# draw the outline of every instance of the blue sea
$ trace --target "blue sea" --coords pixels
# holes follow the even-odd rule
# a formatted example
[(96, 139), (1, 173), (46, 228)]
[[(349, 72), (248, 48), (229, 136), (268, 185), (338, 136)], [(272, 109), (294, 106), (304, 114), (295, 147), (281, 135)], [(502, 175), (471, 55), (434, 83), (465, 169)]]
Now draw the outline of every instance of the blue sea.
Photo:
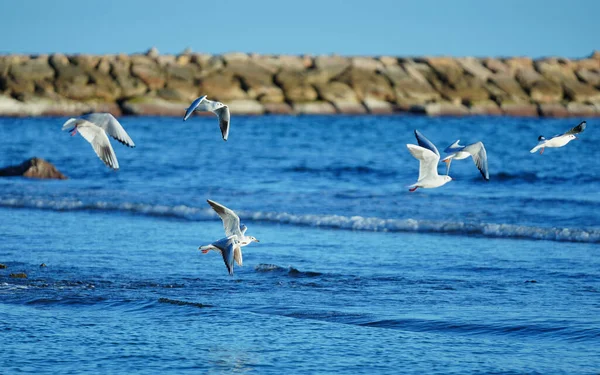
[[(8, 267), (0, 270), (0, 372), (8, 374), (172, 374), (195, 373), (286, 374), (600, 374), (600, 132), (592, 118), (579, 139), (560, 149), (546, 149), (543, 155), (529, 153), (540, 135), (559, 134), (578, 124), (580, 119), (536, 119), (496, 117), (435, 118), (400, 116), (297, 116), (232, 117), (229, 141), (223, 142), (215, 117), (194, 117), (184, 123), (181, 118), (125, 117), (119, 119), (138, 147), (131, 149), (112, 141), (121, 169), (113, 172), (100, 161), (86, 141), (59, 130), (66, 118), (0, 118), (0, 166), (15, 165), (34, 155), (52, 162), (69, 180), (39, 180), (16, 177), (0, 179), (0, 262)], [(488, 150), (490, 182), (484, 181), (471, 159), (454, 161), (450, 173), (454, 180), (440, 188), (407, 191), (418, 175), (418, 162), (407, 152), (406, 143), (416, 143), (413, 130), (418, 129), (442, 150), (459, 138), (462, 143), (482, 141)], [(209, 198), (234, 209), (259, 242), (244, 247), (244, 264), (230, 277), (219, 253), (200, 254), (198, 247), (224, 237), (222, 222), (206, 203)], [(28, 274), (24, 280), (9, 276), (19, 271)]]

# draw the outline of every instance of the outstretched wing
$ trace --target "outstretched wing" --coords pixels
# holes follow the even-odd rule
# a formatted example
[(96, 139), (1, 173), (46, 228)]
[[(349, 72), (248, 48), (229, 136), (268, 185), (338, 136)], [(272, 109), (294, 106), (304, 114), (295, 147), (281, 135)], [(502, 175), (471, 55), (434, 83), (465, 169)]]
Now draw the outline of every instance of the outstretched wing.
[(240, 229), (240, 219), (234, 211), (218, 203), (211, 200), (206, 200), (209, 204), (222, 219), (226, 237), (235, 236), (239, 238), (243, 237), (243, 234)]
[(207, 95), (202, 96), (194, 100), (191, 104), (186, 110), (186, 112), (184, 116), (183, 121), (186, 121), (197, 108), (200, 104), (202, 101), (206, 99)]
[(580, 124), (571, 129), (565, 133), (563, 134), (567, 135), (572, 134), (577, 134), (583, 132), (586, 127), (586, 121), (582, 121)]
[(235, 261), (239, 266), (243, 266), (243, 260), (241, 247), (238, 243), (234, 248), (233, 256)]
[(428, 176), (434, 176), (438, 175), (437, 168), (439, 161), (439, 154), (435, 154), (434, 152), (429, 149), (419, 146), (411, 144), (407, 144), (407, 147), (412, 155), (419, 160), (420, 164), (419, 169), (419, 175), (418, 180), (422, 180)]
[(115, 153), (104, 130), (90, 122), (80, 119), (77, 123), (77, 129), (81, 136), (91, 144), (98, 157), (108, 166), (116, 170), (119, 169), (119, 166)]
[(112, 114), (108, 113), (92, 113), (87, 115), (82, 116), (82, 118), (88, 121), (93, 123), (106, 131), (106, 133), (121, 143), (127, 146), (131, 147), (135, 147), (135, 144), (119, 122)]
[(430, 141), (421, 133), (417, 130), (414, 131), (419, 147), (420, 146), (430, 150), (435, 154), (437, 155), (439, 160), (440, 153), (434, 144)]
[(444, 152), (447, 153), (456, 153), (464, 149), (466, 147), (464, 146), (459, 145), (460, 140), (458, 140), (456, 141), (445, 149)]
[(482, 142), (479, 142), (466, 146), (463, 151), (465, 151), (472, 155), (473, 160), (475, 164), (486, 181), (489, 181), (489, 175), (488, 168), (487, 155), (486, 150)]
[(220, 108), (213, 111), (217, 116), (219, 121), (219, 124), (222, 135), (223, 140), (226, 141), (228, 137), (230, 124), (230, 112), (228, 106), (224, 106)]

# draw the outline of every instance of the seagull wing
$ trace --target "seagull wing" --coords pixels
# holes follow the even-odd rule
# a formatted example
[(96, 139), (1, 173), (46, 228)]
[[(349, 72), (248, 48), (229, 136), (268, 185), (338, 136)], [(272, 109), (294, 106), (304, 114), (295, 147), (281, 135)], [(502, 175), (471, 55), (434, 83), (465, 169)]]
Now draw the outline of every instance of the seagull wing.
[(582, 121), (581, 123), (563, 134), (567, 135), (572, 134), (577, 134), (583, 132), (586, 127), (586, 121)]
[(186, 121), (191, 115), (198, 107), (202, 101), (206, 99), (207, 95), (202, 96), (194, 100), (191, 104), (186, 110), (186, 112), (184, 116), (183, 121)]
[(219, 121), (219, 124), (222, 135), (224, 141), (227, 141), (230, 125), (230, 113), (229, 108), (228, 106), (224, 106), (220, 108), (213, 111), (217, 116)]
[(452, 144), (445, 149), (444, 152), (447, 153), (456, 153), (464, 149), (466, 147), (464, 146), (459, 145), (460, 140), (458, 140)]
[(230, 275), (233, 275), (234, 257), (235, 247), (239, 246), (234, 238), (225, 238), (213, 243), (213, 246), (220, 250), (222, 256), (225, 264)]
[(222, 219), (226, 237), (236, 236), (241, 239), (244, 235), (240, 229), (240, 220), (236, 213), (232, 210), (218, 203), (211, 200), (206, 200), (209, 204)]
[(78, 120), (77, 129), (81, 136), (89, 142), (100, 159), (108, 166), (116, 170), (119, 169), (119, 166), (115, 153), (104, 130), (92, 123), (85, 120)]
[(437, 155), (439, 160), (440, 153), (434, 144), (430, 141), (421, 133), (417, 130), (414, 131), (419, 147), (420, 146), (430, 150), (435, 154)]
[(240, 228), (242, 235), (245, 235), (245, 233), (247, 230), (247, 229), (246, 225), (242, 224), (241, 223)]
[(486, 150), (482, 142), (478, 142), (464, 147), (464, 151), (465, 151), (472, 155), (473, 160), (475, 164), (486, 181), (490, 180), (489, 179), (487, 156)]
[(93, 113), (81, 117), (106, 131), (106, 133), (121, 143), (127, 146), (131, 147), (135, 147), (134, 143), (117, 119), (113, 115), (109, 113)]
[(241, 247), (238, 243), (234, 248), (233, 256), (235, 261), (239, 266), (243, 266), (243, 260)]
[(432, 151), (430, 149), (419, 146), (412, 144), (406, 144), (410, 152), (415, 158), (419, 160), (420, 164), (419, 169), (419, 174), (418, 181), (429, 176), (438, 176), (437, 167), (439, 161), (439, 154), (436, 154)]

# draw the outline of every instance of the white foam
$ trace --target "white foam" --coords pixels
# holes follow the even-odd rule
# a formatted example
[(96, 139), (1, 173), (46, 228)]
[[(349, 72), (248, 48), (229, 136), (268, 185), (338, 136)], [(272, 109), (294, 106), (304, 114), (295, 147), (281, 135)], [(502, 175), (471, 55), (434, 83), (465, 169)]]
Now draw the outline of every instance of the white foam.
[[(348, 230), (390, 232), (443, 233), (461, 235), (474, 235), (499, 238), (518, 238), (540, 240), (572, 242), (600, 243), (600, 229), (559, 228), (524, 226), (509, 224), (504, 224), (422, 220), (416, 219), (386, 219), (374, 217), (304, 214), (300, 215), (287, 213), (271, 212), (249, 212), (238, 212), (243, 221), (257, 221)], [(91, 210), (114, 211), (143, 215), (172, 217), (196, 221), (212, 220), (218, 216), (211, 208), (200, 208), (181, 205), (173, 206), (136, 203), (123, 203), (97, 202), (86, 203), (76, 200), (12, 199), (0, 199), (0, 206), (9, 207), (46, 209), (61, 211)]]

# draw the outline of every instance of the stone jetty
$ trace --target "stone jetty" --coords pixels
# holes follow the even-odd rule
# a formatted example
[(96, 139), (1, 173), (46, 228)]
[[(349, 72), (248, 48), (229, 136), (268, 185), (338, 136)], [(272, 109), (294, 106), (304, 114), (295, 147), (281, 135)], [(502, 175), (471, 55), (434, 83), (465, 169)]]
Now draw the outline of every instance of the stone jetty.
[(135, 115), (182, 116), (185, 109), (194, 98), (206, 94), (211, 98), (228, 104), (233, 114), (376, 114), (411, 113), (430, 115), (505, 115), (514, 116), (581, 117), (600, 116), (600, 52), (596, 51), (588, 57), (579, 59), (553, 57), (534, 59), (527, 57), (486, 58), (362, 56), (348, 57), (333, 55), (264, 55), (241, 53), (214, 55), (185, 51), (178, 55), (162, 55), (154, 48), (143, 54), (121, 55), (0, 55), (0, 116), (71, 116), (93, 111), (111, 112), (115, 115)]

